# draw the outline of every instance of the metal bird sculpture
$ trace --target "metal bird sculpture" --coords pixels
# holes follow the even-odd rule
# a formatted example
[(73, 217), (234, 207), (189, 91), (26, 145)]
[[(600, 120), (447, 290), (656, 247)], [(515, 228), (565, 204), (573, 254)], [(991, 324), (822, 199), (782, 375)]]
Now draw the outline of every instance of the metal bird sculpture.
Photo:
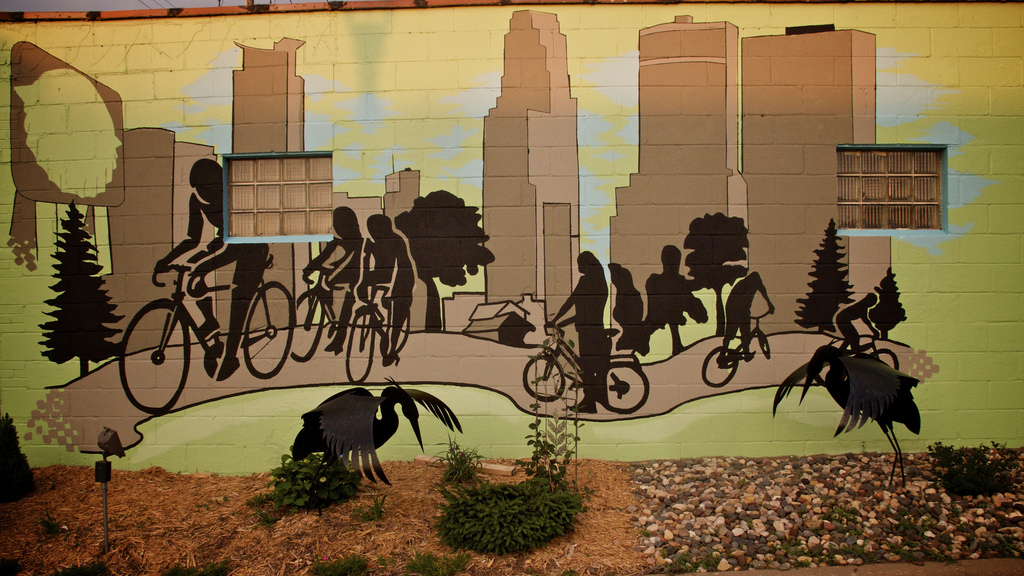
[(345, 390), (328, 398), (315, 409), (302, 415), (303, 427), (296, 436), (292, 450), (293, 459), (300, 460), (315, 452), (324, 452), (326, 464), (340, 458), (347, 469), (352, 470), (376, 483), (374, 475), (390, 486), (375, 451), (390, 439), (398, 429), (399, 419), (395, 406), (400, 404), (402, 413), (411, 425), (422, 450), (423, 446), (418, 420), (419, 414), (416, 404), (420, 404), (453, 431), (463, 432), (456, 416), (446, 404), (429, 393), (411, 389), (404, 389), (394, 384), (383, 389), (380, 396), (374, 396), (367, 389), (360, 387)]
[[(874, 357), (863, 354), (851, 354), (831, 345), (818, 347), (808, 363), (798, 368), (783, 381), (776, 393), (773, 406), (773, 417), (780, 402), (797, 386), (803, 383), (803, 388), (800, 398), (801, 403), (811, 386), (823, 384), (831, 396), (845, 410), (834, 435), (861, 427), (870, 419), (879, 425), (895, 452), (893, 467), (888, 480), (891, 487), (898, 461), (902, 479), (906, 483), (901, 450), (894, 434), (893, 423), (898, 422), (904, 424), (913, 434), (920, 434), (920, 415), (910, 390), (918, 384), (919, 380), (901, 372)], [(829, 369), (823, 380), (819, 376), (827, 363)]]

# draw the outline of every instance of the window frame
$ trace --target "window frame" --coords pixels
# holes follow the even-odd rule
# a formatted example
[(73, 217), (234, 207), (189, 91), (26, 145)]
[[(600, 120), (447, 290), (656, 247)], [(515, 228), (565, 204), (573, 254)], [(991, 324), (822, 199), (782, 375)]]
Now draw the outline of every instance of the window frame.
[[(231, 162), (241, 160), (255, 160), (271, 158), (287, 159), (294, 158), (329, 158), (333, 160), (333, 151), (300, 151), (296, 152), (237, 153), (222, 154), (223, 210), (223, 235), (225, 243), (245, 244), (256, 243), (313, 243), (330, 241), (334, 238), (333, 234), (313, 234), (262, 236), (252, 236), (232, 235), (230, 226), (231, 208), (230, 189), (231, 185), (230, 176)], [(332, 191), (333, 195), (333, 175), (332, 177)]]
[[(941, 188), (939, 203), (940, 217), (941, 224), (939, 228), (918, 229), (906, 228), (838, 228), (837, 233), (847, 236), (888, 236), (892, 237), (921, 236), (933, 236), (944, 235), (948, 233), (948, 214), (949, 210), (948, 195), (948, 158), (949, 146), (940, 144), (921, 144), (902, 143), (898, 144), (840, 144), (836, 146), (837, 158), (840, 152), (849, 150), (864, 151), (917, 151), (940, 152), (939, 180)], [(836, 176), (836, 192), (835, 199), (837, 212), (839, 207), (839, 182), (840, 174), (837, 165)]]

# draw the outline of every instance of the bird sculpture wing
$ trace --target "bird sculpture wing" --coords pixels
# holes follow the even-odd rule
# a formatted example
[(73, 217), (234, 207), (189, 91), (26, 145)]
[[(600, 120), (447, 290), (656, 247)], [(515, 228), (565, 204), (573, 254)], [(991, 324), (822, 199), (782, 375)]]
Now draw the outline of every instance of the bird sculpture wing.
[(384, 482), (389, 484), (377, 457), (373, 439), (373, 429), (375, 416), (383, 398), (374, 396), (364, 388), (354, 388), (335, 395), (321, 403), (316, 409), (303, 415), (304, 429), (315, 427), (325, 442), (325, 447), (330, 453), (339, 458), (348, 470), (356, 472), (374, 482), (374, 474)]
[(836, 435), (843, 431), (849, 431), (862, 426), (868, 421), (878, 419), (893, 404), (902, 385), (916, 385), (918, 380), (897, 370), (877, 359), (864, 356), (845, 356), (840, 359), (845, 370), (849, 385), (849, 394), (843, 415), (836, 431)]
[(801, 396), (801, 403), (808, 389), (807, 378), (808, 368), (809, 364), (805, 363), (792, 372), (779, 386), (776, 392), (773, 405), (773, 416), (775, 415), (778, 406), (784, 398), (786, 398), (797, 385), (804, 384), (804, 390)]
[(461, 425), (453, 411), (442, 401), (436, 397), (428, 393), (413, 389), (403, 389), (412, 398), (442, 422), (448, 428), (454, 432), (457, 429), (461, 434), (462, 430)]

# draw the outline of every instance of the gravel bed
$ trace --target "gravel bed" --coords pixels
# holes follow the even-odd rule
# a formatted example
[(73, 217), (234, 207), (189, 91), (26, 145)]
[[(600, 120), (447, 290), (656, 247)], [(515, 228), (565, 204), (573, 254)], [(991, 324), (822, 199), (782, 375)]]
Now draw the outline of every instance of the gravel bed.
[[(904, 454), (906, 486), (900, 486), (898, 469), (891, 489), (886, 487), (894, 455), (868, 453), (787, 458), (707, 458), (637, 462), (630, 469), (641, 504), (629, 507), (632, 521), (641, 533), (639, 550), (647, 552), (649, 565), (656, 571), (726, 571), (753, 568), (785, 569), (826, 565), (859, 565), (872, 562), (953, 561), (966, 558), (1021, 557), (1024, 551), (1024, 464), (1018, 468), (1014, 492), (977, 497), (959, 497), (936, 485), (929, 454)], [(1018, 460), (1024, 463), (1024, 449), (1018, 449)]]

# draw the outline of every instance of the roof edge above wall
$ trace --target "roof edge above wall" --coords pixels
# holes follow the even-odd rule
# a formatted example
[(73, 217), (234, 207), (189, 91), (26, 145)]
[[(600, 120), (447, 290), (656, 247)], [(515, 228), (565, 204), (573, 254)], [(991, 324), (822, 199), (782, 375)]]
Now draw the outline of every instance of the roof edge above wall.
[[(0, 22), (77, 21), (120, 20), (154, 18), (177, 18), (305, 12), (427, 8), (485, 6), (518, 6), (592, 4), (707, 4), (700, 0), (358, 0), (350, 1), (313, 2), (297, 4), (256, 4), (252, 7), (238, 6), (141, 10), (75, 12), (0, 12)], [(924, 3), (944, 2), (953, 3), (1018, 3), (1018, 0), (911, 0), (902, 2), (866, 0), (719, 0), (723, 3), (752, 4), (771, 4)]]

